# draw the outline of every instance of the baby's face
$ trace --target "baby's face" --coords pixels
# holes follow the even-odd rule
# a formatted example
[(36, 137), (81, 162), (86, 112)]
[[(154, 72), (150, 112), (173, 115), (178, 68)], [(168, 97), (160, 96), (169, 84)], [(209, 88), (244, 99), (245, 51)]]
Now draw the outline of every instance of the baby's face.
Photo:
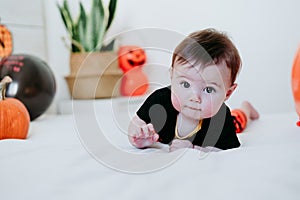
[(213, 116), (217, 113), (221, 106), (224, 101), (229, 97), (231, 93), (235, 88), (235, 86), (231, 86), (230, 81), (230, 71), (224, 62), (217, 65), (212, 65), (204, 67), (196, 66), (192, 66), (188, 64), (179, 64), (175, 62), (174, 66), (171, 72), (171, 87), (172, 93), (171, 97), (172, 103), (176, 110), (178, 110), (182, 115), (191, 119), (198, 120), (205, 118), (209, 118)]

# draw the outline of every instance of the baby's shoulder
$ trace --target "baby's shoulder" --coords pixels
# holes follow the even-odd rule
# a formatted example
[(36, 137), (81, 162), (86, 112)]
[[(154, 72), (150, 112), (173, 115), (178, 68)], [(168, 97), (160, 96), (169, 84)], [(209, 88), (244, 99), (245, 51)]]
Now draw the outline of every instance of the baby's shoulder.
[(146, 99), (144, 103), (147, 104), (151, 104), (151, 105), (155, 104), (166, 105), (170, 105), (171, 103), (171, 88), (167, 86), (168, 87), (159, 88), (157, 89), (149, 95)]
[(153, 96), (161, 98), (165, 97), (169, 98), (171, 95), (171, 90), (170, 86), (166, 86), (166, 87), (159, 88), (154, 91), (150, 96)]

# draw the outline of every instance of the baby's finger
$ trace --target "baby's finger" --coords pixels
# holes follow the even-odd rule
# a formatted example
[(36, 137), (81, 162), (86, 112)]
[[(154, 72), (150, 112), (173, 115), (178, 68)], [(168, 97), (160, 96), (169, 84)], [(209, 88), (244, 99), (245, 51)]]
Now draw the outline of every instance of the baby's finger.
[(159, 136), (156, 132), (152, 124), (150, 123), (146, 126), (148, 126), (149, 133), (149, 137), (151, 137), (151, 139), (153, 142), (157, 142), (157, 141), (159, 138)]
[(147, 125), (148, 129), (150, 133), (155, 133), (155, 130), (152, 124), (150, 123), (148, 124)]
[(152, 141), (155, 142), (157, 142), (159, 138), (159, 135), (156, 133), (154, 133), (152, 137)]
[(149, 130), (147, 125), (143, 125), (142, 127), (141, 125), (141, 133), (140, 137), (145, 138), (149, 137)]

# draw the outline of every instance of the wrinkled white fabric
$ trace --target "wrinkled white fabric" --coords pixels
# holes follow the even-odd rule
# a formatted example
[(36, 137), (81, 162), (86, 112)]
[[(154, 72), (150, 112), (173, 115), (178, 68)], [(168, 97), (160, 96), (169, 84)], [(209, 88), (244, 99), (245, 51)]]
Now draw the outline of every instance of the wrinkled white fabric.
[[(88, 148), (84, 146), (77, 128), (76, 121), (72, 115), (44, 116), (31, 123), (28, 138), (24, 140), (0, 140), (0, 189), (1, 199), (6, 200), (26, 199), (61, 200), (71, 199), (76, 200), (86, 199), (90, 200), (109, 199), (185, 199), (189, 198), (202, 199), (221, 199), (225, 200), (244, 199), (263, 199), (284, 199), (288, 200), (299, 199), (300, 193), (300, 127), (294, 126), (298, 116), (292, 113), (284, 114), (262, 115), (258, 121), (252, 123), (239, 137), (242, 144), (240, 148), (220, 152), (202, 153), (194, 149), (182, 150), (180, 156), (172, 162), (155, 171), (136, 174), (132, 173), (127, 173), (121, 170), (111, 168), (95, 158)], [(168, 146), (159, 144), (152, 148), (143, 150), (134, 149), (127, 141), (127, 137), (118, 126), (107, 111), (103, 113), (97, 113), (97, 117), (100, 122), (108, 141), (121, 151), (143, 155), (150, 155), (154, 158), (163, 155), (164, 159), (175, 154), (168, 152)], [(113, 158), (121, 162), (126, 162), (126, 158), (122, 158), (107, 151), (107, 158)], [(143, 163), (134, 162), (128, 165), (143, 165)], [(122, 110), (117, 117), (122, 120)]]

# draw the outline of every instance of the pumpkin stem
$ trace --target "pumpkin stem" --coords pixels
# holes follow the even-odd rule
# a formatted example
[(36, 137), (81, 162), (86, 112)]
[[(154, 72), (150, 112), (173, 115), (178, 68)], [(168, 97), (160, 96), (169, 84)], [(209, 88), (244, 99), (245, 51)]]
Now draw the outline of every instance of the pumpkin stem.
[(0, 101), (5, 99), (6, 88), (8, 84), (8, 83), (12, 82), (12, 80), (9, 76), (5, 76), (0, 82)]

